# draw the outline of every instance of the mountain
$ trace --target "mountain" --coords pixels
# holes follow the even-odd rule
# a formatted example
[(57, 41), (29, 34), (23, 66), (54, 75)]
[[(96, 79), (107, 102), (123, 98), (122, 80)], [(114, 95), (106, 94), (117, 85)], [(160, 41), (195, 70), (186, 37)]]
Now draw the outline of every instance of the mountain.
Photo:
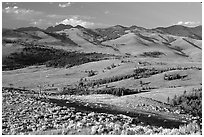
[(129, 28), (120, 25), (116, 25), (111, 27), (105, 28), (99, 28), (95, 29), (95, 32), (99, 34), (102, 38), (103, 40), (101, 41), (112, 40), (110, 39), (115, 39), (125, 34), (125, 31)]
[(37, 27), (22, 27), (15, 30), (16, 31), (22, 32), (25, 31), (41, 31), (43, 30)]
[(115, 39), (127, 33), (128, 31), (137, 33), (138, 32), (142, 31), (156, 33), (166, 34), (170, 34), (176, 36), (189, 37), (195, 39), (202, 40), (202, 26), (192, 27), (188, 27), (180, 25), (175, 25), (167, 27), (160, 27), (152, 29), (148, 29), (134, 25), (129, 27), (125, 27), (121, 25), (117, 25), (105, 28), (101, 28), (93, 29), (86, 28), (82, 26), (78, 25), (74, 27), (70, 25), (59, 24), (55, 26), (51, 26), (44, 30), (36, 27), (24, 27), (16, 29), (15, 31), (23, 32), (26, 31), (45, 31), (51, 33), (58, 32), (56, 31), (61, 31), (67, 29), (76, 28), (93, 37), (96, 39), (100, 39), (103, 41), (114, 39)]
[(80, 25), (78, 25), (73, 28), (84, 29), (86, 28)]
[[(20, 38), (24, 39), (26, 38), (33, 39), (40, 39), (40, 37), (28, 34), (27, 33), (23, 31), (19, 31), (10, 29), (4, 29), (3, 27), (2, 32), (2, 39), (7, 38), (11, 38), (22, 39)], [(22, 30), (24, 29), (19, 29)]]
[(11, 42), (11, 37), (12, 39), (12, 41), (32, 42), (36, 42), (40, 44), (44, 44), (59, 45), (65, 45), (63, 44), (77, 46), (77, 44), (72, 41), (72, 40), (67, 37), (63, 35), (58, 34), (53, 32), (48, 32), (42, 29), (35, 27), (22, 27), (24, 28), (19, 28), (14, 30), (10, 29), (2, 29), (2, 36), (3, 42), (7, 42), (5, 43)]
[(59, 24), (55, 26), (48, 27), (45, 31), (50, 32), (52, 32), (61, 31), (61, 30), (73, 28), (73, 26), (69, 25)]
[(174, 25), (169, 27), (163, 28), (165, 27), (159, 27), (155, 29), (152, 30), (157, 30), (162, 33), (165, 33), (173, 35), (178, 36), (188, 37), (200, 40), (202, 40), (202, 26), (192, 27), (187, 27), (180, 25)]
[(125, 27), (121, 25), (117, 25), (105, 28), (90, 29), (79, 25), (75, 26), (59, 24), (59, 25), (49, 27), (45, 30), (40, 29), (35, 27), (31, 27), (19, 28), (17, 30), (3, 29), (2, 32), (4, 43), (9, 43), (8, 39), (15, 38), (15, 40), (34, 42), (46, 45), (52, 45), (59, 48), (64, 48), (76, 51), (87, 52), (91, 52), (106, 53), (118, 55), (123, 55), (127, 54), (135, 56), (140, 56), (144, 53), (149, 56), (150, 54), (145, 52), (156, 52), (151, 54), (158, 54), (159, 51), (161, 56), (156, 57), (169, 58), (174, 58), (174, 57), (187, 59), (194, 60), (201, 60), (202, 42), (202, 26), (194, 27), (192, 28), (179, 25), (176, 25), (164, 28), (165, 27), (159, 27), (155, 29), (148, 29), (134, 25), (129, 27)]
[(131, 26), (127, 29), (133, 30), (137, 29), (138, 30), (148, 30), (142, 27), (139, 27), (135, 25), (132, 26)]

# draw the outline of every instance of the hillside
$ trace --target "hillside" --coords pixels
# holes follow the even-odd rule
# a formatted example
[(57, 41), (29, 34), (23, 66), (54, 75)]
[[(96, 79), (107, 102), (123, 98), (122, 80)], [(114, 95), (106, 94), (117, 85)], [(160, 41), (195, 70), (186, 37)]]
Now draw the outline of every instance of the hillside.
[[(7, 29), (2, 29), (2, 82), (3, 104), (2, 102), (3, 124), (2, 128), (4, 134), (93, 134), (99, 135), (104, 134), (174, 134), (201, 134), (202, 128), (201, 122), (202, 118), (201, 113), (202, 103), (201, 99), (202, 87), (202, 26), (192, 28), (181, 26), (160, 27), (155, 29), (148, 29), (136, 26), (125, 27), (121, 25), (117, 25), (104, 28), (90, 29), (79, 25), (75, 26), (59, 24), (58, 25), (49, 27), (45, 30), (34, 27), (29, 27), (19, 28), (15, 30)], [(22, 121), (20, 123), (18, 115)], [(30, 122), (28, 126), (25, 125)], [(23, 126), (27, 128), (20, 128)]]
[(41, 31), (43, 30), (37, 27), (24, 27), (16, 29), (16, 31), (22, 32), (25, 31)]
[[(35, 27), (29, 27), (19, 28), (15, 30), (3, 30), (3, 41), (8, 41), (8, 38), (17, 39), (24, 41), (35, 42), (58, 48), (62, 48), (63, 45), (63, 49), (79, 51), (86, 52), (93, 52), (106, 53), (119, 55), (130, 54), (135, 55), (139, 54), (135, 51), (144, 52), (148, 52), (151, 50), (161, 52), (168, 55), (181, 57), (182, 56), (190, 58), (193, 60), (197, 59), (200, 52), (197, 47), (201, 44), (201, 35), (202, 26), (192, 28), (176, 25), (165, 28), (161, 27), (154, 29), (147, 29), (140, 27), (134, 25), (129, 27), (125, 27), (120, 25), (116, 25), (111, 27), (106, 28), (90, 29), (85, 28), (79, 25), (74, 27), (70, 25), (59, 24), (59, 25), (49, 27), (45, 30)], [(180, 46), (180, 45), (184, 45), (184, 44), (193, 46), (188, 48), (188, 50), (186, 46), (185, 51)], [(174, 46), (179, 42), (180, 41), (178, 46)], [(195, 48), (195, 53), (194, 50), (193, 45)]]
[(48, 32), (53, 32), (60, 31), (65, 29), (69, 29), (73, 27), (74, 26), (69, 25), (59, 24), (60, 25), (52, 26), (51, 26), (46, 29), (44, 30)]
[(202, 26), (192, 27), (187, 27), (179, 25), (173, 25), (175, 26), (166, 27), (168, 28), (160, 27), (159, 27), (154, 30), (158, 30), (162, 32), (163, 33), (167, 33), (172, 35), (179, 36), (194, 38), (195, 39), (202, 40)]

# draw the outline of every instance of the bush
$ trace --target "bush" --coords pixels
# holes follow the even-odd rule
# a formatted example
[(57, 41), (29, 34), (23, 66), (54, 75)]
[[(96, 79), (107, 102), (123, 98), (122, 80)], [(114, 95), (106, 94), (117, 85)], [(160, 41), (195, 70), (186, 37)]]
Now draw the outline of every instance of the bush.
[(164, 74), (164, 80), (169, 80), (182, 79), (186, 77), (187, 77), (187, 75), (181, 76), (180, 74), (176, 73), (172, 74)]
[(88, 71), (88, 77), (90, 77), (96, 75), (96, 72), (92, 70), (90, 71)]
[(111, 68), (115, 68), (117, 66), (113, 63), (111, 66)]

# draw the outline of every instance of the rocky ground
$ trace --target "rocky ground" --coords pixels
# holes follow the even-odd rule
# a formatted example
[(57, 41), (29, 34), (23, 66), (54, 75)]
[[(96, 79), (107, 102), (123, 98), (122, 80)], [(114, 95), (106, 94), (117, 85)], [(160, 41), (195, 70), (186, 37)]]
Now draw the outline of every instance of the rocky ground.
[(165, 128), (156, 126), (146, 125), (142, 122), (138, 121), (135, 121), (135, 118), (120, 114), (97, 113), (95, 112), (77, 111), (74, 107), (70, 107), (58, 105), (58, 103), (54, 103), (47, 101), (46, 97), (42, 99), (32, 92), (12, 89), (3, 89), (2, 94), (2, 134), (10, 135), (29, 134), (120, 134), (128, 135), (137, 134), (201, 134), (201, 130), (196, 123), (191, 123), (187, 125), (180, 126), (179, 128)]

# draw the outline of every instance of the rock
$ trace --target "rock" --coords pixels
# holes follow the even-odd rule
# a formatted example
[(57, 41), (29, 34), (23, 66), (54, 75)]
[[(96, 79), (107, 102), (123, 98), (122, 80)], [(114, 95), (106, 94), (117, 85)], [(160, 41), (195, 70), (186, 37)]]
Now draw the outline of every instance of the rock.
[(98, 127), (99, 126), (92, 126), (91, 129), (91, 134), (93, 135), (97, 133)]
[(121, 135), (127, 135), (127, 132), (124, 130), (122, 130), (121, 133)]
[(126, 132), (127, 132), (127, 135), (135, 135), (136, 134), (135, 131), (130, 128), (128, 128)]
[(88, 114), (88, 117), (92, 117), (96, 115), (94, 114), (96, 113), (92, 112)]
[(115, 124), (114, 127), (114, 129), (116, 129), (120, 130), (121, 129), (121, 125), (117, 124)]
[(173, 135), (179, 135), (179, 130), (174, 128), (170, 131), (170, 133), (168, 134)]
[(79, 115), (76, 115), (75, 118), (76, 121), (79, 121), (83, 118)]
[(2, 127), (2, 129), (4, 129), (8, 128), (6, 124), (3, 124)]
[(77, 129), (77, 132), (81, 132), (81, 129)]
[(97, 131), (98, 134), (102, 134), (104, 130), (104, 128), (99, 128)]
[(180, 114), (180, 112), (181, 111), (177, 110), (173, 113)]
[(109, 134), (110, 135), (114, 135), (114, 131), (110, 131)]
[(82, 115), (82, 112), (77, 112), (76, 115)]
[(83, 127), (83, 123), (79, 122), (78, 121), (76, 125), (78, 129), (79, 128), (82, 128)]
[(161, 132), (162, 135), (169, 135), (171, 131), (170, 129), (163, 129)]
[(93, 123), (86, 123), (87, 128), (88, 127), (93, 125)]
[(101, 122), (103, 121), (103, 118), (100, 117), (98, 121)]
[(63, 106), (62, 109), (65, 110), (68, 108), (65, 106)]
[(6, 119), (8, 118), (2, 117), (2, 118), (2, 123), (9, 121)]
[(111, 120), (109, 118), (105, 118), (105, 121), (108, 122)]
[(95, 125), (100, 125), (100, 122), (95, 121)]
[(149, 129), (147, 129), (146, 131), (145, 129), (145, 134), (150, 135), (154, 134), (153, 130)]
[(130, 127), (126, 122), (122, 127), (124, 129), (126, 129)]

